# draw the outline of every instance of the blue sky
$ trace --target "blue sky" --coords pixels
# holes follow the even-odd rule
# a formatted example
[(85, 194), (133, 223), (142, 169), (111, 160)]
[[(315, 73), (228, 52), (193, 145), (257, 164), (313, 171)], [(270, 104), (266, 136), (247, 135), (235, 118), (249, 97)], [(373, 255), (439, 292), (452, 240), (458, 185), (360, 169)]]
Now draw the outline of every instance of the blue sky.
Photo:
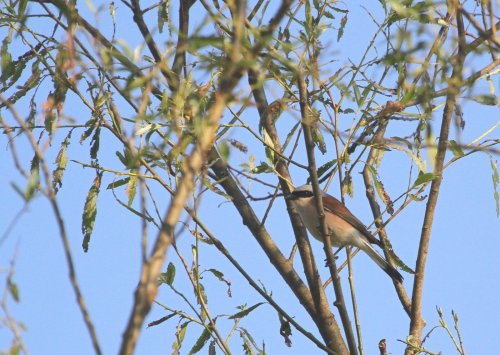
[[(488, 155), (479, 153), (460, 160), (445, 171), (432, 232), (424, 289), (423, 316), (427, 323), (424, 334), (440, 322), (435, 307), (441, 307), (449, 326), (453, 328), (452, 309), (459, 315), (461, 332), (466, 351), (473, 354), (497, 354), (500, 350), (497, 339), (499, 311), (497, 296), (500, 292), (500, 271), (498, 260), (500, 223), (495, 211), (490, 162)], [(40, 196), (26, 206), (9, 184), (13, 181), (24, 187), (25, 182), (13, 165), (6, 135), (1, 135), (0, 142), (3, 151), (0, 163), (1, 175), (0, 234), (4, 233), (19, 210), (26, 209), (0, 246), (0, 269), (7, 268), (11, 259), (15, 258), (14, 280), (20, 289), (21, 303), (8, 302), (14, 318), (27, 326), (22, 338), (32, 354), (87, 354), (93, 351), (69, 282), (68, 271), (54, 216), (46, 199)], [(134, 289), (139, 275), (141, 221), (116, 203), (111, 191), (104, 189), (115, 177), (105, 175), (98, 203), (98, 214), (88, 254), (82, 252), (81, 217), (86, 194), (96, 173), (70, 162), (64, 178), (64, 184), (58, 195), (70, 240), (79, 281), (105, 355), (116, 353), (131, 309)], [(231, 205), (219, 197), (205, 194), (199, 208), (200, 217), (254, 278), (260, 281), (279, 303), (304, 327), (319, 337), (311, 320), (278, 275)], [(386, 338), (389, 352), (401, 354), (408, 331), (409, 321), (398, 300), (390, 279), (365, 255), (357, 255), (353, 262), (357, 297), (366, 354), (376, 354), (379, 339)], [(208, 297), (208, 306), (212, 315), (237, 313), (240, 305), (250, 306), (262, 300), (236, 271), (213, 247), (200, 244), (200, 269), (219, 269), (231, 283), (232, 298), (227, 296), (227, 286), (206, 272), (203, 281)], [(297, 331), (293, 329), (292, 348), (287, 348), (280, 334), (277, 312), (265, 303), (241, 321), (240, 326), (248, 330), (259, 345), (265, 342), (266, 353), (315, 354), (322, 353)], [(425, 203), (412, 203), (387, 227), (395, 252), (411, 267), (415, 263)], [(332, 36), (325, 53), (339, 54), (339, 61), (346, 63), (348, 57), (358, 60), (370, 39), (365, 36), (375, 28), (359, 2), (349, 3), (349, 21), (340, 46)], [(406, 190), (411, 161), (403, 152), (390, 151), (378, 172), (389, 194), (394, 197)], [(158, 326), (143, 330), (136, 354), (162, 354), (171, 350), (178, 318), (173, 318)], [(469, 101), (463, 105), (466, 125), (461, 137), (462, 143), (469, 143), (498, 122), (498, 107), (480, 108)], [(285, 256), (291, 251), (294, 239), (284, 203), (278, 198), (265, 225)], [(359, 165), (353, 174), (355, 192), (353, 198), (346, 198), (347, 207), (368, 226), (373, 219), (364, 194)], [(109, 133), (103, 132), (100, 165), (119, 169), (120, 165), (114, 152), (121, 149)], [(442, 328), (435, 330), (425, 344), (427, 350), (452, 354), (454, 347)], [(136, 33), (127, 31), (128, 10), (118, 2), (118, 37), (129, 41), (131, 49), (140, 40)], [(166, 260), (176, 264), (177, 274), (174, 286), (189, 295), (191, 290), (178, 259), (171, 249)], [(166, 287), (161, 287), (157, 300), (175, 309), (188, 310), (182, 300)], [(20, 161), (28, 168), (33, 155), (24, 137), (20, 136), (15, 139)], [(88, 141), (81, 145), (74, 141), (68, 151), (69, 158), (89, 162)], [(193, 239), (188, 232), (178, 238), (178, 247), (190, 265)], [(190, 324), (181, 353), (187, 353), (203, 329)], [(84, 123), (89, 114), (72, 102), (67, 102), (65, 112)], [(152, 185), (160, 213), (164, 213), (169, 203), (168, 193)], [(58, 131), (53, 146), (46, 150), (47, 162), (53, 162), (66, 131)], [(329, 273), (322, 266), (323, 252), (321, 243), (311, 240), (323, 280)], [(283, 140), (297, 115), (289, 114), (279, 120)], [(306, 172), (292, 167), (293, 182), (299, 186), (305, 182)], [(249, 154), (233, 151), (230, 159), (236, 165), (249, 159)], [(164, 317), (167, 313), (155, 305), (146, 322)], [(11, 336), (5, 329), (0, 332), (0, 349), (8, 348)], [(217, 323), (226, 336), (233, 323), (221, 316)], [(318, 165), (334, 158), (334, 151), (331, 147), (324, 156), (317, 152)], [(242, 348), (239, 334), (234, 334), (230, 344), (235, 354)], [(257, 214), (262, 218), (268, 202), (252, 202)], [(110, 32), (109, 20), (104, 11), (99, 18), (100, 27)], [(411, 293), (413, 276), (404, 273), (406, 289)], [(249, 134), (237, 129), (234, 137), (247, 142)], [(403, 134), (404, 126), (395, 125), (388, 135)], [(328, 192), (338, 197), (338, 181), (334, 180)], [(204, 14), (198, 4), (191, 13), (194, 18)], [(265, 159), (264, 152), (251, 147), (257, 159)], [(300, 150), (296, 157), (303, 164), (307, 163), (304, 152)], [(267, 191), (255, 185), (254, 193), (262, 197)], [(369, 9), (382, 20), (382, 12), (375, 6)], [(498, 77), (493, 77), (494, 89), (499, 90)], [(346, 293), (348, 289), (345, 271), (342, 275)], [(156, 236), (156, 230), (151, 226), (150, 241)], [(350, 116), (343, 123), (347, 129), (352, 122)], [(26, 106), (18, 106), (19, 113), (26, 114)], [(498, 129), (491, 133), (490, 138), (499, 138)], [(270, 98), (279, 91), (269, 87)], [(477, 91), (488, 90), (484, 81)], [(480, 59), (470, 67), (482, 67)], [(266, 180), (276, 183), (275, 177), (267, 176)], [(297, 255), (295, 263), (299, 271), (301, 266)], [(326, 292), (333, 301), (331, 286)], [(177, 16), (177, 9), (172, 9), (171, 16)], [(124, 199), (123, 189), (117, 193)], [(434, 117), (439, 122), (439, 110)]]

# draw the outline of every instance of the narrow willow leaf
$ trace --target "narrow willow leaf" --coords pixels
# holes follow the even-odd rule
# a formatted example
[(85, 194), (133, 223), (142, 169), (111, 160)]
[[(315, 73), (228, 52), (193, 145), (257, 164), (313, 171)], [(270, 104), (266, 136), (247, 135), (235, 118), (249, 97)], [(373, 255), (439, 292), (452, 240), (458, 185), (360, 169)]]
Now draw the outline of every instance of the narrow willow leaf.
[(320, 130), (319, 129), (315, 127), (310, 127), (312, 128), (311, 130), (313, 141), (322, 154), (325, 154), (327, 151), (327, 149), (324, 138)]
[[(44, 120), (44, 127), (46, 130), (51, 136), (53, 132), (54, 132), (56, 120), (56, 115), (53, 109), (48, 109), (50, 110), (46, 110)], [(53, 99), (50, 97), (49, 96), (47, 103), (48, 106), (53, 104)]]
[(25, 201), (29, 201), (33, 198), (36, 191), (39, 187), (40, 182), (39, 163), (39, 159), (37, 155), (35, 153), (35, 155), (31, 162), (30, 175), (28, 179), (26, 190), (25, 189), (24, 195)]
[[(333, 166), (337, 163), (337, 159), (334, 159), (324, 164), (318, 168), (317, 173), (318, 178), (320, 178)], [(310, 179), (309, 177), (308, 179)]]
[(165, 1), (160, 1), (160, 4), (158, 10), (158, 27), (159, 33), (162, 33), (165, 22), (166, 24), (169, 20), (169, 0), (163, 0)]
[(360, 108), (361, 94), (358, 86), (356, 85), (358, 84), (354, 84), (353, 87), (354, 96), (357, 106), (358, 104), (358, 109)]
[(81, 136), (79, 141), (80, 143), (81, 144), (90, 136), (96, 127), (97, 119), (93, 118), (92, 118), (86, 122), (85, 125), (88, 129), (84, 131), (84, 132)]
[(451, 150), (455, 157), (460, 157), (464, 156), (464, 153), (462, 149), (457, 143), (456, 141), (452, 140), (450, 140), (449, 143), (450, 150)]
[(127, 204), (129, 208), (133, 202), (134, 198), (135, 198), (137, 185), (138, 179), (136, 175), (131, 175), (133, 176), (130, 176), (128, 184), (127, 183), (126, 193), (128, 197), (128, 202)]
[(149, 327), (156, 326), (162, 323), (175, 316), (176, 316), (176, 313), (171, 313), (173, 314), (170, 314), (157, 320), (150, 322), (147, 326)]
[(66, 152), (69, 145), (71, 141), (72, 130), (70, 130), (68, 134), (62, 143), (60, 150), (57, 156), (55, 161), (56, 165), (56, 169), (53, 172), (53, 188), (56, 194), (61, 186), (62, 188), (62, 181), (65, 170), (67, 165), (67, 161), (68, 161)]
[(259, 162), (261, 163), (250, 171), (254, 174), (268, 173), (272, 173), (274, 170), (273, 168), (264, 162)]
[(224, 140), (218, 145), (217, 150), (218, 150), (221, 157), (224, 162), (227, 163), (230, 155), (230, 150), (229, 145), (228, 145), (226, 140)]
[(284, 337), (285, 343), (288, 347), (291, 347), (292, 343), (290, 337), (292, 334), (292, 332), (289, 321), (284, 318), (279, 312), (278, 315), (280, 323), (280, 335)]
[(211, 341), (209, 347), (209, 349), (208, 354), (211, 355), (216, 355), (216, 352), (215, 341)]
[(111, 2), (108, 7), (109, 14), (111, 15), (113, 25), (117, 24), (116, 23), (116, 8), (114, 2)]
[(100, 127), (98, 126), (95, 131), (93, 136), (91, 140), (90, 155), (91, 159), (96, 160), (97, 160), (97, 154), (99, 150), (100, 142)]
[(88, 250), (91, 235), (93, 231), (95, 220), (97, 213), (97, 200), (100, 189), (102, 177), (102, 173), (97, 173), (92, 185), (88, 192), (86, 200), (82, 217), (82, 232), (84, 236), (82, 244), (83, 249), (86, 253)]
[(481, 104), (491, 106), (495, 106), (499, 104), (500, 103), (500, 99), (494, 95), (480, 95), (472, 97), (473, 100)]
[(1, 76), (1, 80), (4, 82), (13, 74), (14, 70), (14, 65), (12, 61), (12, 57), (9, 51), (8, 47), (11, 42), (12, 36), (12, 31), (10, 30), (8, 34), (4, 39), (1, 46), (0, 51), (1, 58), (0, 63), (0, 67), (2, 72)]
[(227, 319), (235, 319), (242, 318), (246, 316), (254, 310), (261, 305), (265, 303), (266, 302), (260, 302), (248, 308), (234, 314)]
[(22, 199), (26, 201), (25, 193), (24, 192), (18, 185), (13, 182), (10, 182), (11, 187), (13, 188), (15, 192), (19, 194)]
[(348, 20), (347, 15), (344, 15), (341, 20), (340, 24), (340, 28), (339, 28), (337, 36), (337, 41), (338, 43), (343, 36), (344, 32), (344, 31), (347, 21)]
[(263, 129), (263, 134), (265, 145), (265, 153), (268, 161), (270, 165), (274, 165), (274, 144), (271, 138), (265, 129)]
[(254, 352), (248, 339), (244, 334), (243, 332), (240, 332), (240, 335), (243, 341), (243, 350), (245, 355), (254, 355)]
[[(199, 294), (198, 296), (201, 296), (202, 299), (205, 304), (208, 304), (208, 297), (205, 291), (203, 284), (199, 283), (198, 282)], [(201, 303), (199, 299), (198, 298), (198, 302)]]
[(434, 180), (438, 175), (431, 173), (423, 173), (421, 172), (415, 181), (413, 185), (415, 187), (421, 185), (430, 181)]
[(135, 135), (140, 136), (145, 134), (146, 133), (151, 133), (151, 131), (156, 131), (160, 127), (158, 124), (154, 123), (152, 124), (148, 124), (143, 127), (139, 129), (135, 132)]
[(202, 333), (195, 343), (191, 349), (188, 354), (193, 354), (197, 353), (205, 346), (206, 342), (210, 339), (211, 335), (211, 332), (206, 328), (205, 327)]
[(8, 287), (9, 292), (16, 303), (18, 303), (20, 300), (20, 296), (18, 287), (16, 283), (12, 281), (12, 279), (10, 276), (7, 281)]
[(232, 286), (231, 281), (225, 279), (224, 274), (221, 272), (217, 270), (212, 268), (205, 271), (212, 273), (219, 281), (223, 282), (228, 286), (228, 290), (227, 292), (229, 297), (232, 297), (231, 284)]
[[(26, 80), (24, 84), (20, 86), (16, 86), (17, 90), (14, 94), (9, 97), (9, 103), (13, 104), (26, 95), (28, 92), (39, 84), (41, 80), (41, 69), (40, 71), (37, 66), (36, 68), (32, 70), (32, 75)], [(18, 65), (11, 79), (11, 83), (14, 84), (15, 82), (21, 75), (24, 71), (24, 65)]]
[(350, 196), (352, 198), (354, 194), (354, 188), (351, 175), (347, 172), (343, 180), (342, 185), (342, 194), (346, 194)]
[(118, 187), (122, 186), (129, 183), (130, 177), (128, 177), (126, 178), (114, 181), (108, 185), (106, 189), (114, 189)]
[(19, 1), (18, 12), (18, 17), (21, 18), (23, 17), (27, 6), (28, 0), (21, 0)]
[(72, 61), (71, 56), (66, 46), (60, 44), (58, 53), (57, 51), (56, 62), (56, 69), (55, 74), (51, 77), (54, 85), (54, 94), (55, 106), (65, 102), (67, 92), (70, 86), (67, 78), (66, 73), (67, 68), (71, 66), (70, 62)]
[[(248, 342), (247, 343), (249, 346), (251, 344), (257, 351), (257, 354), (265, 354), (265, 352), (261, 349), (258, 346), (256, 342), (253, 337), (248, 330), (242, 327), (237, 328), (240, 330), (240, 336), (241, 336), (247, 339), (250, 343), (249, 345)], [(253, 354), (253, 351), (250, 346), (251, 353)]]
[(224, 274), (221, 272), (217, 270), (212, 268), (205, 271), (212, 273), (216, 278), (217, 278), (221, 281), (227, 281), (224, 278)]
[(175, 268), (174, 264), (170, 262), (168, 265), (167, 270), (165, 273), (161, 273), (160, 276), (160, 282), (171, 286), (172, 285), (175, 278), (176, 269)]
[(500, 198), (499, 197), (498, 186), (500, 182), (498, 167), (496, 161), (493, 160), (491, 156), (490, 157), (490, 162), (492, 170), (492, 177), (494, 196), (496, 207), (496, 213), (498, 218), (500, 215), (500, 209), (499, 202)]
[(232, 200), (232, 197), (220, 189), (208, 179), (203, 177), (202, 182), (208, 189), (217, 194), (224, 197), (224, 198), (228, 200)]
[(435, 136), (433, 134), (429, 129), (428, 131), (425, 140), (427, 147), (427, 152), (428, 160), (430, 163), (432, 168), (434, 168), (436, 162), (437, 148)]
[(283, 150), (284, 152), (294, 134), (297, 129), (301, 124), (301, 123), (299, 120), (293, 127), (291, 130), (287, 135), (286, 140), (285, 138), (285, 142), (283, 145)]
[(176, 354), (180, 354), (179, 351), (182, 345), (182, 343), (186, 334), (187, 326), (190, 322), (184, 322), (179, 326), (177, 327), (176, 336), (176, 340), (172, 346), (172, 348)]

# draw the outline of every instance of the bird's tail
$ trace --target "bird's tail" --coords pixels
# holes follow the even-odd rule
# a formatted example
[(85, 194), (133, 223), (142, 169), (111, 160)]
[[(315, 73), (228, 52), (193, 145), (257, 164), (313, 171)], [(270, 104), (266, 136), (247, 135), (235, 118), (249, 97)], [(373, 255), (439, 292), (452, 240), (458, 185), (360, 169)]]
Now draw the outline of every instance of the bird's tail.
[(382, 269), (394, 280), (402, 283), (403, 279), (402, 275), (382, 257), (372, 246), (364, 237), (363, 242), (360, 247), (363, 251), (367, 253), (370, 258)]

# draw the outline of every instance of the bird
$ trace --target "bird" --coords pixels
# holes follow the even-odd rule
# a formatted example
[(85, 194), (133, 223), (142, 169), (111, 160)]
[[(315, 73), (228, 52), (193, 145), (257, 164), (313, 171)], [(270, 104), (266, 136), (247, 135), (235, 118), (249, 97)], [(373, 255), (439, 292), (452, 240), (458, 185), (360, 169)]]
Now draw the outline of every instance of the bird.
[[(348, 245), (357, 247), (364, 251), (371, 259), (395, 281), (402, 283), (403, 279), (402, 275), (379, 254), (371, 245), (375, 244), (382, 248), (382, 243), (370, 233), (362, 222), (357, 218), (336, 198), (322, 191), (322, 200), (324, 209), (325, 219), (327, 225), (331, 243), (333, 246), (340, 247)], [(314, 200), (314, 193), (311, 185), (303, 185), (294, 189), (286, 198), (293, 201), (300, 216), (306, 228), (317, 240), (322, 241), (323, 237), (319, 223), (319, 218)]]

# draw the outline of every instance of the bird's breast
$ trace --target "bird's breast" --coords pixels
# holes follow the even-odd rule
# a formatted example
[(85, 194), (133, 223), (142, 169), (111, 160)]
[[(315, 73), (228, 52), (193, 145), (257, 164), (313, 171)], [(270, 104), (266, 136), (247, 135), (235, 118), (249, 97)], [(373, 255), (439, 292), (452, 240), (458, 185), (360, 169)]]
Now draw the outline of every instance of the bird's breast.
[[(327, 224), (329, 232), (331, 244), (337, 247), (348, 245), (359, 246), (360, 238), (363, 238), (362, 234), (350, 224), (340, 217), (330, 212), (325, 212), (325, 220)], [(298, 211), (305, 226), (315, 239), (322, 241), (323, 239), (319, 223), (319, 219), (314, 207), (312, 208), (308, 208), (304, 206), (297, 206)]]

